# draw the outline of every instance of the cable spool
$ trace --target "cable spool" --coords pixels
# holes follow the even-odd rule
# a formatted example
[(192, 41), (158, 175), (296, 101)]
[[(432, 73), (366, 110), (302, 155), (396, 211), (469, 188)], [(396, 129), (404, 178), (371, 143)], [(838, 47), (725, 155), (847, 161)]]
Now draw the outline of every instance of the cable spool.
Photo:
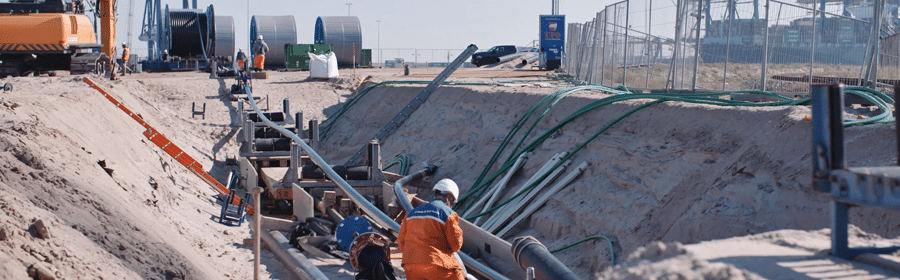
[(166, 28), (168, 32), (167, 44), (169, 55), (184, 57), (196, 57), (211, 56), (214, 48), (212, 42), (216, 36), (210, 34), (210, 26), (215, 24), (215, 19), (212, 5), (210, 5), (205, 12), (202, 10), (191, 10), (179, 9), (171, 10), (167, 9)]
[[(250, 35), (251, 40), (255, 42), (257, 37), (261, 34), (270, 51), (266, 54), (265, 63), (266, 66), (285, 66), (285, 55), (284, 46), (287, 44), (297, 44), (297, 35), (296, 22), (293, 15), (283, 16), (264, 16), (256, 15), (251, 18)], [(251, 45), (251, 56), (253, 56), (252, 51), (252, 42)]]
[(354, 63), (359, 64), (362, 58), (361, 25), (358, 17), (354, 16), (342, 17), (318, 17), (316, 21), (314, 39), (315, 43), (320, 44), (330, 44), (338, 60), (338, 63), (342, 65), (351, 65)]
[(235, 35), (234, 20), (232, 16), (215, 16), (214, 19), (213, 29), (210, 34), (214, 36), (212, 42), (212, 48), (214, 51), (213, 56), (222, 57), (233, 57), (235, 54)]

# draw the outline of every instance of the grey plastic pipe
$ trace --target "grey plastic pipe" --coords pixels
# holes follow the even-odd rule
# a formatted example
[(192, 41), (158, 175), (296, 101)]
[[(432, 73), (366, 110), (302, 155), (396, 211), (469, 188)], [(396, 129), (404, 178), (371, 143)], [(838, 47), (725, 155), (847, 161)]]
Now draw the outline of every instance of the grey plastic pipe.
[(535, 279), (577, 280), (579, 278), (561, 262), (551, 254), (545, 246), (533, 237), (529, 236), (523, 236), (515, 239), (512, 244), (511, 248), (514, 258), (523, 270), (529, 267), (534, 267)]

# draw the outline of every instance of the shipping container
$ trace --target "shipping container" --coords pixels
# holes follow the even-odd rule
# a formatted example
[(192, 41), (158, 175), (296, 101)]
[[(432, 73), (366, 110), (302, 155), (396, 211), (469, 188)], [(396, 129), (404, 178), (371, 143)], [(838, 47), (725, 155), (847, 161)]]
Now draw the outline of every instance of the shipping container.
[(362, 49), (361, 61), (358, 64), (359, 67), (372, 67), (372, 50), (370, 49)]
[(318, 54), (320, 55), (332, 52), (332, 46), (328, 44), (285, 44), (285, 65), (287, 69), (309, 70), (309, 63), (310, 59), (308, 53)]

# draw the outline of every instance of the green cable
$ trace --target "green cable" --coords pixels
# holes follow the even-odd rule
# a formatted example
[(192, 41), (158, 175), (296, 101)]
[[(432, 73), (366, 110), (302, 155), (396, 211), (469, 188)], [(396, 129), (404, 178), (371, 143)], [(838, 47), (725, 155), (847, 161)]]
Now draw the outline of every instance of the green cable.
[[(613, 96), (596, 101), (584, 107), (556, 126), (545, 133), (520, 153), (513, 153), (509, 158), (514, 158), (521, 154), (532, 150), (563, 125), (581, 114), (599, 107), (617, 102), (631, 99), (658, 98), (660, 102), (665, 101), (678, 101), (725, 106), (776, 106), (808, 104), (809, 99), (795, 100), (778, 95), (764, 92), (752, 91), (743, 91), (743, 93), (761, 94), (773, 97), (782, 101), (763, 103), (752, 103), (740, 101), (725, 100), (711, 97), (732, 93), (700, 94), (682, 94), (678, 95), (666, 94), (623, 94), (618, 90), (610, 90), (622, 95), (630, 95), (623, 97)], [(846, 120), (844, 125), (893, 122), (893, 117), (887, 102), (893, 102), (887, 95), (878, 93), (866, 88), (847, 88), (848, 93), (860, 96), (875, 104), (881, 109), (882, 113), (875, 117), (863, 120)], [(534, 183), (505, 202), (482, 213), (466, 218), (473, 219), (494, 211), (514, 200), (538, 184)], [(571, 153), (543, 175), (538, 181), (542, 180), (565, 161), (586, 144), (593, 140), (598, 134), (608, 129), (609, 125), (581, 146)], [(491, 181), (504, 172), (511, 166), (513, 162), (507, 161), (487, 182)], [(473, 186), (473, 189), (485, 188), (486, 184)], [(632, 110), (624, 116), (630, 115), (636, 110)], [(604, 87), (600, 86), (596, 88), (605, 91)], [(634, 109), (641, 109), (646, 106), (641, 106)], [(612, 123), (620, 121), (621, 117)], [(474, 198), (480, 198), (479, 194)], [(471, 190), (467, 195), (471, 194)]]
[(597, 235), (593, 236), (587, 237), (579, 241), (574, 243), (555, 250), (551, 250), (550, 253), (554, 253), (559, 252), (580, 244), (590, 240), (597, 239), (601, 239), (599, 238), (605, 239), (608, 243), (610, 247), (611, 262), (611, 266), (615, 266), (615, 255), (613, 246), (612, 242), (608, 237), (601, 235)]
[(398, 154), (393, 160), (393, 161), (386, 166), (382, 168), (382, 170), (386, 170), (394, 166), (399, 164), (399, 169), (398, 174), (404, 176), (408, 175), (409, 171), (409, 159), (408, 155), (404, 154)]

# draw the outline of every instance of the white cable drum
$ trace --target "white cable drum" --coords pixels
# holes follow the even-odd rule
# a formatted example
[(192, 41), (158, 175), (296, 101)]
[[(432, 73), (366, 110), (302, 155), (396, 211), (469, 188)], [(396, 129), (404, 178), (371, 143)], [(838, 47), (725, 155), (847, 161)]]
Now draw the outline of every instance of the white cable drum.
[(339, 16), (337, 17), (318, 17), (315, 28), (315, 33), (314, 42), (320, 44), (330, 44), (337, 57), (339, 65), (351, 65), (354, 63), (359, 64), (362, 58), (361, 25), (357, 16)]
[[(293, 15), (281, 16), (264, 16), (256, 15), (251, 18), (250, 35), (250, 39), (255, 41), (258, 36), (262, 35), (264, 40), (269, 47), (269, 51), (266, 55), (265, 66), (285, 66), (285, 57), (284, 48), (286, 44), (297, 44), (297, 32), (295, 19)], [(252, 46), (248, 53), (252, 55)]]
[(235, 54), (235, 43), (234, 20), (232, 16), (215, 16), (214, 32), (215, 40), (214, 44), (215, 48), (214, 56), (223, 57), (233, 57)]

